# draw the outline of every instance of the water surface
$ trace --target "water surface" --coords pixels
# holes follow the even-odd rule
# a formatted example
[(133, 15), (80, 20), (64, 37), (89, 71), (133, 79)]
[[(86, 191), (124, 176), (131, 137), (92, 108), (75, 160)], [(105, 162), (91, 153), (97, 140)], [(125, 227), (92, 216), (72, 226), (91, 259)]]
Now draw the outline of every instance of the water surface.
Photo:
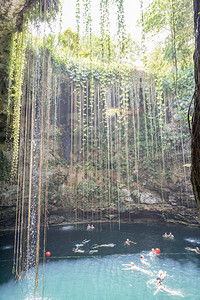
[[(86, 225), (70, 226), (63, 226), (51, 228), (48, 232), (47, 250), (51, 252), (51, 257), (47, 260), (45, 270), (45, 277), (43, 278), (43, 267), (41, 262), (40, 269), (40, 278), (38, 299), (45, 299), (60, 300), (69, 299), (79, 300), (83, 299), (91, 300), (95, 299), (99, 300), (142, 299), (188, 299), (199, 300), (200, 272), (200, 255), (186, 249), (200, 245), (200, 233), (198, 228), (191, 228), (177, 225), (134, 223), (130, 224), (121, 224), (120, 232), (117, 224), (94, 224), (96, 230), (86, 231)], [(30, 273), (30, 277), (17, 282), (12, 277), (13, 234), (1, 233), (0, 240), (0, 265), (1, 269), (0, 284), (0, 299), (20, 299), (34, 299), (34, 269)], [(167, 271), (167, 274), (163, 282), (166, 290), (160, 290), (154, 295), (157, 289), (156, 283), (159, 270)], [(121, 264), (128, 264), (133, 261), (140, 270), (122, 270), (126, 267)], [(84, 252), (76, 253), (72, 250), (85, 239), (87, 243), (79, 248)], [(166, 239), (161, 236), (165, 232), (173, 232), (175, 240)], [(161, 254), (150, 257), (151, 248), (160, 248)], [(140, 258), (142, 253), (150, 266), (142, 265)], [(126, 247), (124, 243), (127, 238), (137, 243)], [(99, 245), (110, 245), (110, 247), (99, 247)], [(45, 282), (43, 291), (43, 280)]]

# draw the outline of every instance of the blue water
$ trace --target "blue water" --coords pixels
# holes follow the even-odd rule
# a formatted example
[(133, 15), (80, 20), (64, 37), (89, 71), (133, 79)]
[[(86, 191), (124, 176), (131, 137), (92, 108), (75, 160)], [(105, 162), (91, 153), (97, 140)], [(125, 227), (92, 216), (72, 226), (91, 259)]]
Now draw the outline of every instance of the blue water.
[[(1, 233), (0, 240), (0, 266), (1, 270), (0, 283), (0, 299), (10, 300), (37, 299), (42, 299), (62, 300), (66, 299), (81, 300), (96, 300), (145, 299), (187, 299), (200, 300), (200, 255), (188, 250), (188, 247), (194, 248), (200, 244), (200, 232), (198, 228), (161, 224), (151, 224), (137, 223), (135, 224), (121, 224), (120, 232), (117, 224), (95, 224), (95, 231), (86, 231), (86, 225), (54, 227), (48, 231), (48, 237), (47, 250), (51, 252), (51, 257), (47, 260), (45, 268), (44, 287), (43, 291), (43, 267), (41, 262), (40, 269), (40, 277), (38, 297), (34, 299), (34, 270), (30, 271), (29, 277), (16, 282), (11, 272), (12, 268), (13, 234)], [(156, 280), (159, 270), (167, 271), (167, 274), (163, 282), (166, 290), (160, 290), (154, 295), (157, 289)], [(126, 268), (121, 264), (128, 264), (133, 261), (140, 270), (122, 270)], [(81, 247), (84, 253), (74, 253), (73, 249), (85, 239), (87, 243)], [(162, 238), (164, 232), (171, 232), (176, 236), (174, 240)], [(151, 248), (159, 247), (162, 252), (158, 255), (150, 256)], [(143, 254), (150, 266), (143, 265), (140, 260), (140, 254)], [(124, 241), (128, 238), (138, 244), (125, 246)], [(113, 244), (112, 247), (99, 247), (95, 248), (94, 244)], [(91, 254), (90, 250), (99, 250)]]

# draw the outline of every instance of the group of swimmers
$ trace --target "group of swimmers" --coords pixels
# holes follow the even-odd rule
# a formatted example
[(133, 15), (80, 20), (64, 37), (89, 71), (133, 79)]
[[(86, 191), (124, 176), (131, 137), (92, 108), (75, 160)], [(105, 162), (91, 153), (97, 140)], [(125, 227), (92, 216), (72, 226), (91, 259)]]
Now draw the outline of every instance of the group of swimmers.
[[(151, 284), (155, 284), (156, 286), (156, 290), (154, 293), (155, 296), (161, 290), (166, 292), (171, 295), (174, 295), (183, 297), (183, 294), (179, 291), (175, 291), (168, 288), (164, 285), (163, 286), (163, 281), (166, 276), (167, 276), (167, 272), (165, 271), (159, 270), (159, 271), (156, 278), (151, 280), (147, 281), (147, 286), (149, 286)], [(123, 264), (121, 265), (126, 268), (121, 269), (124, 270), (139, 271), (152, 277), (155, 274), (150, 270), (148, 270), (135, 265), (134, 262), (132, 262), (128, 264)], [(142, 254), (140, 257), (140, 259), (141, 263), (147, 267), (148, 267), (152, 266), (150, 264)], [(150, 253), (150, 258), (152, 259), (153, 256), (157, 254), (153, 248), (152, 249)]]
[[(174, 295), (183, 297), (183, 294), (179, 291), (174, 291), (168, 288), (164, 285), (163, 286), (163, 281), (167, 274), (167, 272), (165, 271), (159, 270), (159, 271), (156, 278), (151, 280), (147, 281), (147, 285), (151, 284), (155, 284), (156, 288), (156, 290), (154, 293), (155, 296), (159, 291), (164, 291), (171, 295)], [(135, 265), (133, 261), (128, 264), (122, 264), (123, 268), (122, 270), (140, 271), (141, 272), (152, 277), (155, 274), (151, 270), (146, 269), (151, 266), (151, 265), (144, 256), (145, 255), (140, 255), (140, 261), (144, 266), (144, 268)], [(92, 245), (90, 250), (84, 250), (79, 247), (83, 247), (87, 244), (91, 241), (89, 240), (84, 239), (80, 244), (76, 244), (76, 248), (72, 250), (77, 253), (87, 253), (92, 254), (96, 252), (98, 252), (98, 248), (109, 247), (113, 247), (117, 244), (109, 243), (111, 244), (94, 244)], [(156, 251), (157, 249), (152, 248), (149, 254), (150, 258), (150, 259), (154, 259), (159, 253)], [(136, 243), (137, 242), (131, 241), (128, 237), (124, 243), (124, 246), (128, 246), (138, 244)], [(170, 232), (168, 235), (166, 231), (161, 237), (174, 239), (174, 235)], [(192, 251), (193, 251), (198, 254), (200, 254), (200, 249), (197, 247), (193, 249), (188, 247), (185, 249)], [(87, 229), (88, 230), (93, 230), (95, 226), (88, 224)]]
[[(195, 252), (196, 254), (200, 254), (200, 249), (197, 247), (193, 248), (189, 247), (187, 247), (184, 249)], [(174, 239), (174, 235), (170, 232), (168, 235), (166, 231), (162, 236), (162, 237), (167, 238), (169, 238)]]
[(165, 232), (162, 236), (162, 237), (167, 238), (172, 238), (173, 240), (174, 236), (171, 232), (168, 234), (166, 233), (168, 232)]
[(87, 226), (87, 230), (94, 230), (95, 228), (93, 225), (92, 223), (92, 225), (88, 224)]
[(72, 251), (76, 253), (87, 253), (91, 254), (96, 253), (98, 252), (97, 248), (104, 248), (102, 247), (110, 248), (114, 247), (116, 244), (111, 243), (107, 244), (103, 244), (97, 245), (99, 244), (94, 244), (92, 245), (90, 250), (85, 250), (80, 247), (82, 247), (86, 245), (86, 244), (90, 242), (90, 240), (88, 240), (84, 239), (80, 244), (75, 244), (76, 248), (73, 248)]
[[(147, 285), (151, 284), (155, 284), (156, 286), (156, 290), (154, 293), (155, 296), (159, 291), (164, 291), (171, 295), (175, 295), (178, 296), (183, 297), (183, 294), (179, 291), (175, 291), (168, 288), (164, 285), (163, 286), (163, 281), (166, 276), (167, 276), (167, 272), (165, 271), (159, 270), (159, 271), (156, 278), (151, 280), (147, 281)], [(134, 262), (130, 262), (129, 264), (123, 264), (121, 265), (126, 268), (121, 269), (124, 270), (139, 271), (152, 277), (154, 274), (152, 271), (135, 265)], [(144, 255), (141, 254), (140, 257), (140, 261), (144, 266), (145, 267), (150, 267), (151, 265), (144, 256)], [(150, 259), (154, 259), (159, 253), (155, 251), (157, 250), (153, 248), (152, 248), (149, 254), (150, 258)], [(173, 240), (174, 236), (171, 232), (168, 235), (167, 233), (163, 234), (163, 237), (172, 238)], [(125, 245), (136, 244), (136, 242), (131, 241), (128, 239), (124, 242)], [(198, 250), (196, 246), (197, 251), (200, 251), (199, 248)]]

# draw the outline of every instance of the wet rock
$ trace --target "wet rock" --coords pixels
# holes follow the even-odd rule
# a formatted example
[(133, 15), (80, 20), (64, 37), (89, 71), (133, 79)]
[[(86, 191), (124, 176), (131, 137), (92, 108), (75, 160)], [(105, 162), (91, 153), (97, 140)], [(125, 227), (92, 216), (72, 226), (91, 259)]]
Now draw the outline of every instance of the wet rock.
[(169, 202), (172, 206), (176, 206), (177, 205), (177, 201), (176, 197), (170, 196), (169, 197)]
[(62, 216), (54, 215), (51, 215), (48, 219), (48, 224), (51, 225), (60, 224), (66, 219)]
[(145, 193), (141, 193), (140, 198), (140, 203), (145, 204), (149, 204), (149, 205), (153, 204), (157, 204), (161, 203), (161, 199), (156, 197), (152, 194), (148, 192), (143, 192)]
[(0, 200), (0, 205), (3, 206), (15, 206), (17, 197), (17, 185), (9, 185), (9, 187), (7, 188), (3, 188), (1, 189)]
[(120, 192), (120, 200), (122, 201), (133, 202), (133, 200), (131, 196), (131, 192), (127, 189), (123, 188), (125, 189), (121, 189)]

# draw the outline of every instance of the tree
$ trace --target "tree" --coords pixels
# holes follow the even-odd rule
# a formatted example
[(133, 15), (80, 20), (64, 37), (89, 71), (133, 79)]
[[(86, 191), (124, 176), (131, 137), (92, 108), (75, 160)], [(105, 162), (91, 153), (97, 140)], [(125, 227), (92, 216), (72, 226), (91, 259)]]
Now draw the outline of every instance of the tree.
[(79, 38), (77, 33), (73, 31), (69, 28), (68, 28), (61, 34), (60, 32), (59, 36), (59, 40), (62, 48), (65, 52), (68, 58), (71, 57), (76, 53), (79, 41)]
[(192, 166), (191, 175), (191, 179), (193, 187), (193, 191), (199, 212), (200, 212), (200, 4), (199, 0), (194, 0), (194, 22), (195, 42), (194, 63), (195, 77), (195, 81), (194, 104), (194, 111), (192, 120), (191, 141), (191, 162)]
[(163, 48), (164, 58), (168, 63), (172, 65), (172, 70), (174, 70), (177, 78), (177, 73), (178, 69), (182, 68), (190, 62), (192, 56), (193, 50), (193, 41), (194, 37), (192, 28), (193, 20), (193, 13), (191, 0), (153, 0), (143, 15), (143, 30), (146, 35), (150, 33), (154, 35), (161, 33), (164, 38), (164, 44)]

